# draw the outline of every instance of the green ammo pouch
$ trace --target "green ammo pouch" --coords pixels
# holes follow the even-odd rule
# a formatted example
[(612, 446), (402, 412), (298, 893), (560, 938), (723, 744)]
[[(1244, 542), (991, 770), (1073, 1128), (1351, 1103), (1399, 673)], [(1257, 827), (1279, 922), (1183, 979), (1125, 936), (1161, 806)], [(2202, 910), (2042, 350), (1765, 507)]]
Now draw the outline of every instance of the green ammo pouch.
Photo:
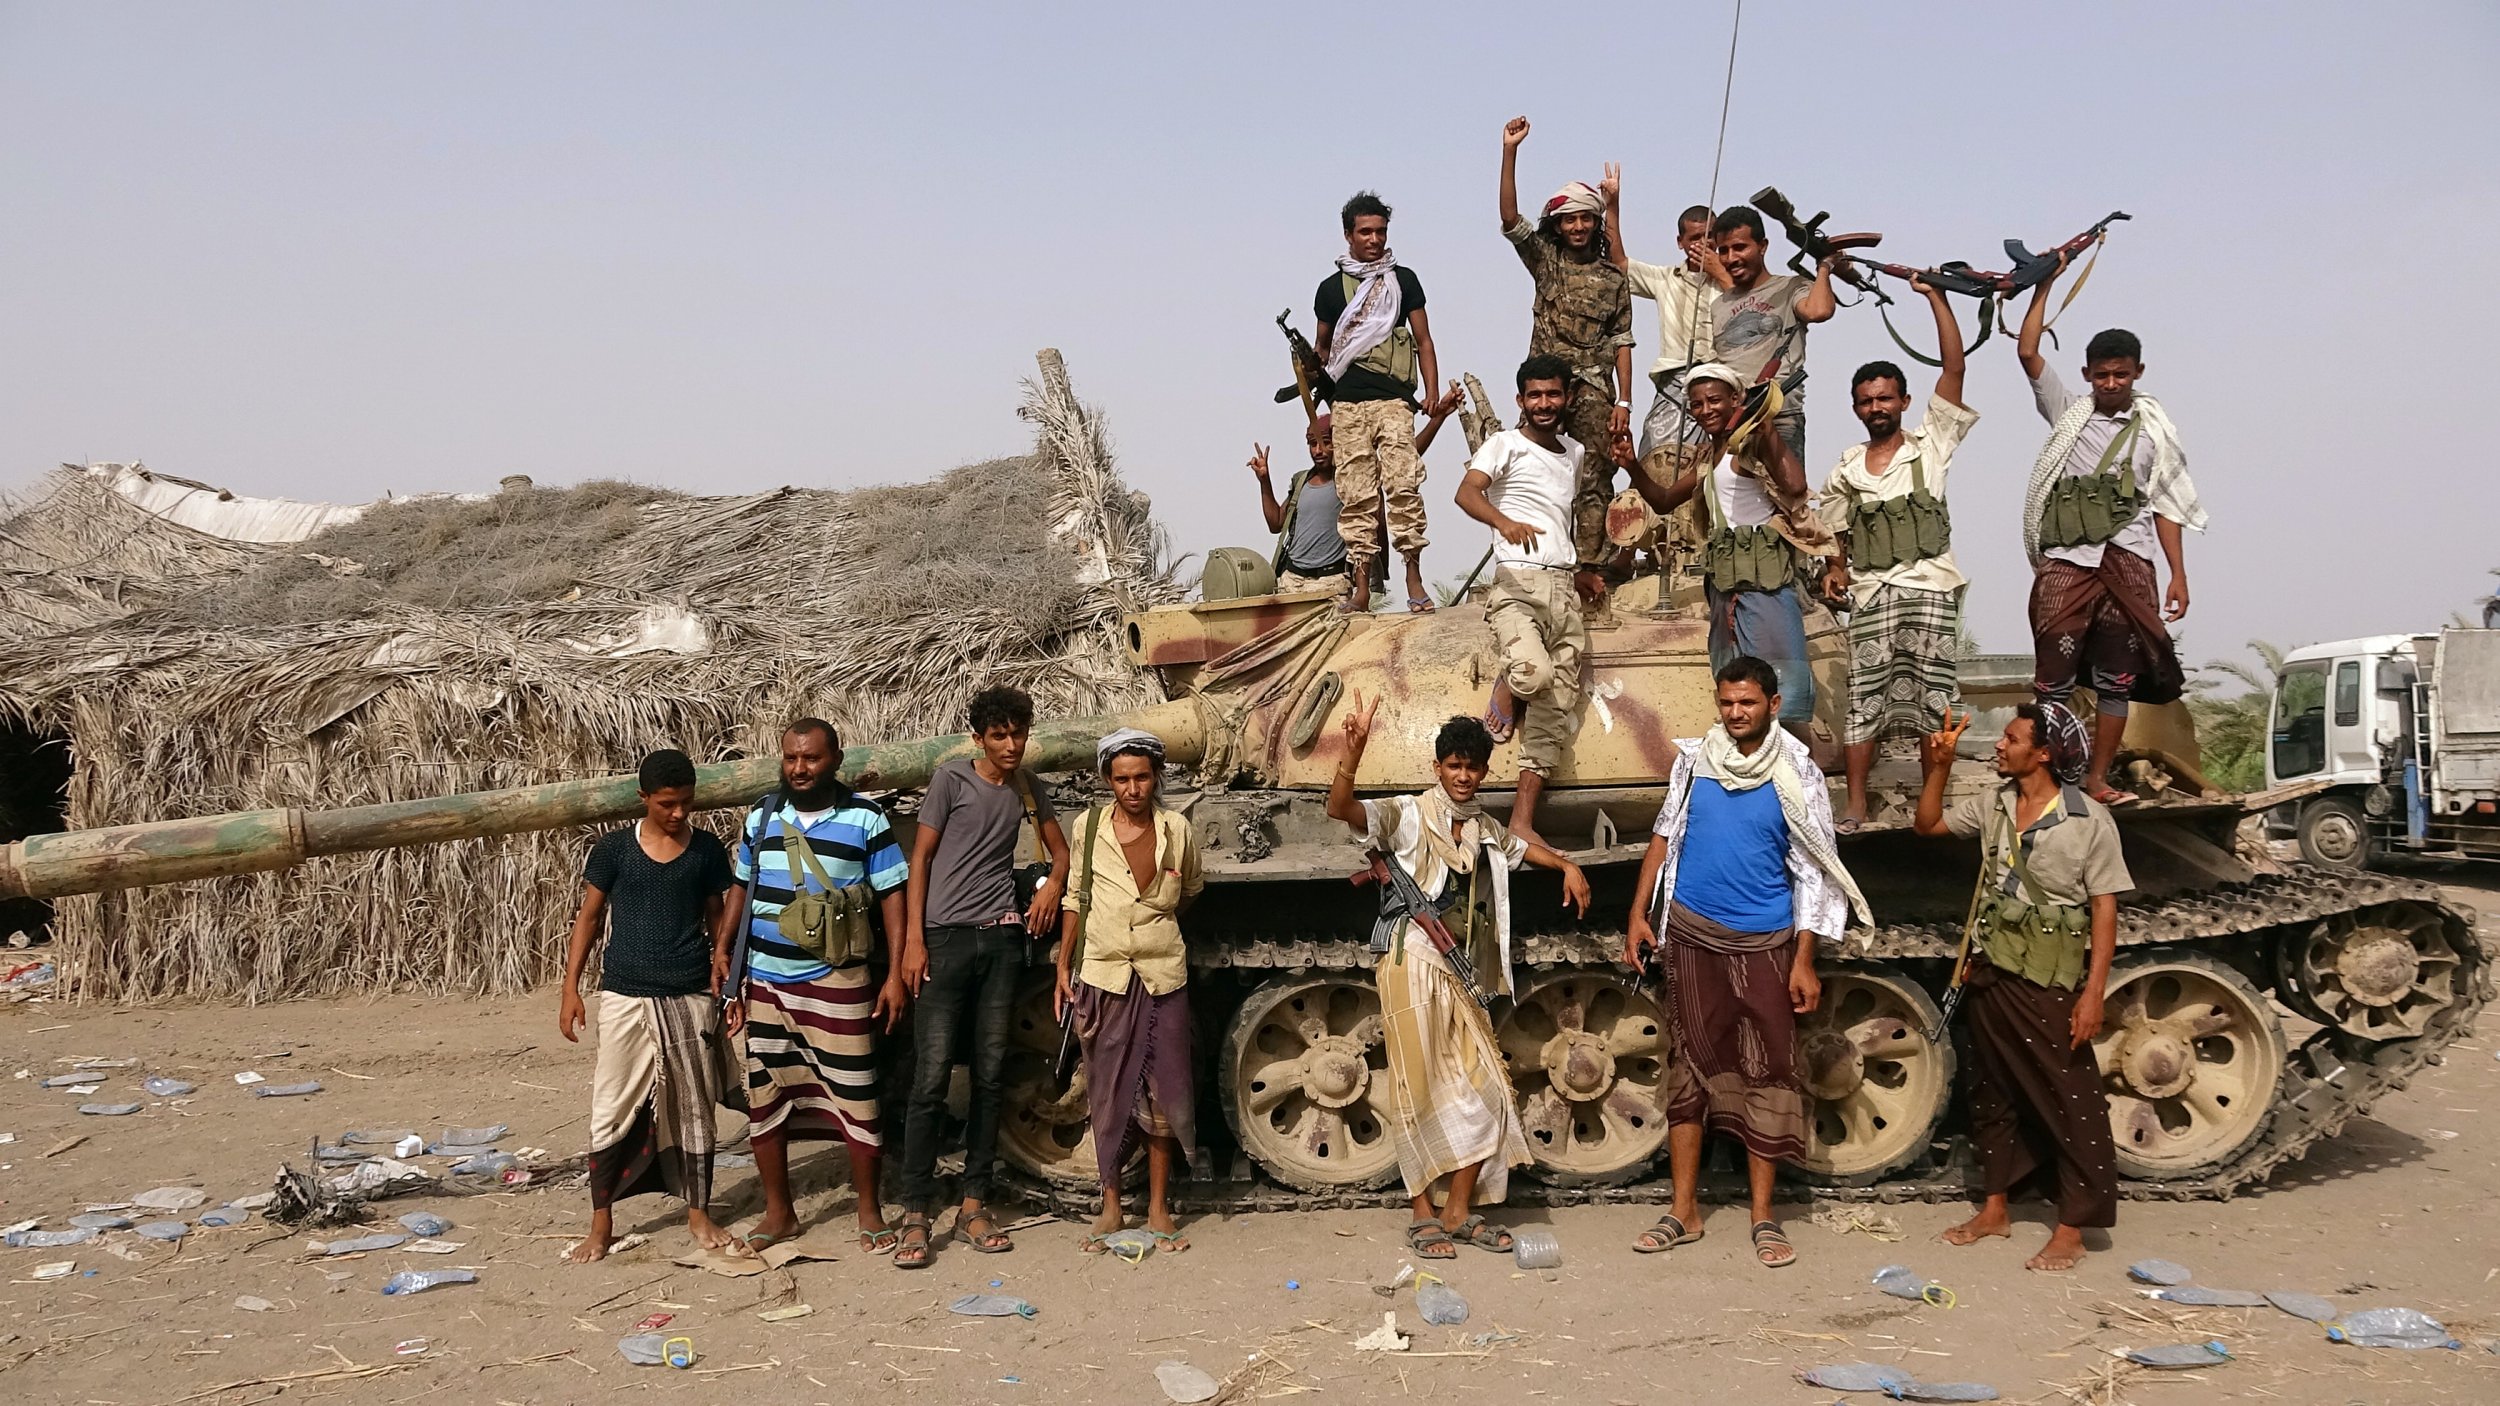
[(1912, 459), (1912, 493), (1888, 499), (1865, 499), (1853, 488), (1847, 488), (1851, 502), (1849, 556), (1854, 567), (1876, 572), (1940, 556), (1950, 550), (1950, 521), (1945, 502), (1930, 492), (1924, 482), (1923, 461)]
[[(836, 888), (803, 836), (785, 832), (783, 842), (793, 880), (794, 896), (775, 918), (780, 936), (805, 953), (838, 968), (865, 962), (875, 951), (868, 910), (875, 898), (866, 882)], [(809, 891), (811, 881), (819, 891)]]
[(2133, 471), (2132, 448), (2141, 420), (2131, 420), (2126, 429), (2113, 436), (2092, 474), (2062, 477), (2051, 487), (2042, 508), (2038, 539), (2043, 548), (2065, 548), (2105, 544), (2140, 514), (2146, 499)]
[(1712, 532), (1706, 543), (1705, 558), (1709, 585), (1723, 594), (1746, 588), (1773, 592), (1792, 582), (1798, 571), (1797, 555), (1791, 544), (1767, 524), (1746, 527), (1722, 528)]
[[(2089, 956), (2090, 916), (2086, 908), (2046, 901), (2031, 877), (2019, 835), (2008, 837), (2010, 863), (2025, 897), (2020, 900), (2000, 892), (1993, 883), (1977, 936), (1979, 948), (1995, 968), (2043, 986), (2072, 990), (2080, 988)], [(1994, 856), (1983, 853), (1982, 883), (1993, 873)], [(1989, 838), (1995, 840), (2000, 811), (1993, 814)]]

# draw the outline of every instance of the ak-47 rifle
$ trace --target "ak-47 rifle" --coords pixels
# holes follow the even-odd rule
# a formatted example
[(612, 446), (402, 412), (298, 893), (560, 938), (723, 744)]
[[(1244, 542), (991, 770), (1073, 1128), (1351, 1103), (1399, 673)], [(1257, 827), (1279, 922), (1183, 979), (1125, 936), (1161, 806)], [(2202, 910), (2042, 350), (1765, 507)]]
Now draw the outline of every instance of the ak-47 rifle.
[[(1966, 350), (1975, 350), (1993, 332), (1992, 322), (2002, 322), (1996, 306), (2020, 292), (2036, 286), (2055, 274), (2061, 262), (2102, 241), (2111, 223), (2132, 218), (2126, 211), (2114, 211), (2088, 229), (2046, 252), (2035, 254), (2019, 239), (2007, 239), (2003, 246), (2013, 268), (2003, 272), (1980, 270), (1963, 261), (1950, 261), (1926, 270), (1843, 255), (1852, 265), (1906, 281), (1916, 279), (1949, 294), (1961, 294), (1980, 299), (1979, 335)], [(1890, 323), (1887, 311), (1884, 319), (1897, 344), (1912, 357), (1931, 366), (1939, 363), (1910, 347)], [(2088, 264), (2059, 307), (2061, 313), (2089, 279), (2091, 268)], [(1877, 290), (1879, 305), (1892, 301)]]
[(1811, 276), (1812, 266), (1828, 258), (1835, 259), (1833, 275), (1851, 286), (1870, 293), (1877, 291), (1873, 279), (1859, 273), (1846, 256), (1852, 251), (1877, 246), (1884, 236), (1877, 232), (1825, 233), (1822, 227), (1829, 217), (1829, 211), (1818, 212), (1810, 219), (1801, 219), (1793, 203), (1776, 188), (1766, 187), (1753, 195), (1752, 204), (1763, 214), (1779, 224), (1798, 251), (1787, 264), (1794, 273)]
[(1295, 383), (1279, 389), (1274, 398), (1276, 403), (1283, 404), (1300, 399), (1308, 417), (1317, 417), (1316, 402), (1333, 397), (1333, 382), (1324, 369), (1324, 364), (1313, 346), (1291, 323), (1291, 309), (1279, 313), (1277, 324), (1287, 340), (1295, 369)]

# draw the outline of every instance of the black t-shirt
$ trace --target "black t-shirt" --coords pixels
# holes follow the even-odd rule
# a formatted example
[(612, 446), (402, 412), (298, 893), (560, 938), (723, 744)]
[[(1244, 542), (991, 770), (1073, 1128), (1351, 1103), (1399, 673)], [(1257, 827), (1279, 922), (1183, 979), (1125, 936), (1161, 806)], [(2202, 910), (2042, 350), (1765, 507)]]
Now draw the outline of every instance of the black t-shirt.
[[(1417, 394), (1414, 386), (1359, 366), (1350, 366), (1344, 376), (1337, 381), (1331, 401), (1338, 404), (1385, 400), (1405, 400)], [(1343, 315), (1347, 302), (1342, 272), (1332, 272), (1317, 289), (1314, 311), (1319, 323), (1334, 325)], [(1425, 295), (1419, 280), (1412, 271), (1400, 264), (1394, 270), (1401, 301), (1397, 314), (1397, 324), (1404, 327), (1407, 316), (1425, 307)]]
[(643, 850), (632, 825), (602, 836), (594, 845), (584, 868), (584, 881), (607, 896), (609, 936), (602, 963), (600, 989), (628, 996), (651, 997), (700, 993), (709, 989), (711, 942), (703, 921), (706, 901), (734, 883), (726, 848), (716, 836), (696, 828), (683, 854), (665, 864), (654, 862)]

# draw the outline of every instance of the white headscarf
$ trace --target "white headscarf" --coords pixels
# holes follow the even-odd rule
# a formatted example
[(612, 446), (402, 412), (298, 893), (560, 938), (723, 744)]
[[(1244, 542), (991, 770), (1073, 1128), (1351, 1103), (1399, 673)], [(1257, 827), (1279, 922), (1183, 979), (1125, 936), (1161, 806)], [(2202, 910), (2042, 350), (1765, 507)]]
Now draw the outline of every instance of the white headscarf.
[(1603, 198), (1598, 190), (1585, 182), (1573, 181), (1565, 184), (1546, 202), (1542, 213), (1547, 219), (1568, 213), (1581, 212), (1598, 213), (1603, 211)]
[(1343, 377), (1355, 361), (1386, 341), (1395, 331), (1404, 308), (1394, 273), (1396, 262), (1394, 252), (1385, 248), (1377, 260), (1358, 262), (1349, 255), (1339, 255), (1336, 262), (1341, 273), (1354, 276), (1360, 282), (1335, 323), (1324, 370), (1332, 381)]

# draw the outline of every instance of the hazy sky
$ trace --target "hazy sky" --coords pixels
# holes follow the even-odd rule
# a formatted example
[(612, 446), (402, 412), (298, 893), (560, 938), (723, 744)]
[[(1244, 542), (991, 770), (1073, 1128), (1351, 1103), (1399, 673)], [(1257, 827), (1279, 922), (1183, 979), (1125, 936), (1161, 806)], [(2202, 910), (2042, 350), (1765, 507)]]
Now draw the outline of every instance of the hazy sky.
[[(1300, 411), (1268, 401), (1286, 369), (1274, 314), (1298, 310), (1341, 248), (1335, 208), (1367, 186), (1396, 206), (1392, 246), (1425, 282), (1442, 364), (1505, 390), (1527, 336), (1529, 282), (1496, 228), (1499, 126), (1525, 112), (1524, 197), (1622, 162), (1634, 254), (1667, 257), (1674, 211), (1707, 196), (1731, 5), (1342, 7), (121, 3), (0, 3), (0, 489), (67, 459), (131, 459), (248, 493), (335, 499), (612, 475), (703, 492), (909, 480), (1030, 442), (1014, 411), (1035, 348), (1058, 346), (1182, 550), (1263, 541), (1244, 459), (1254, 439), (1295, 463)], [(2214, 521), (2190, 546), (2191, 662), (2262, 636), (2286, 643), (2435, 625), (2491, 586), (2492, 231), (2500, 228), (2500, 15), (2489, 4), (1747, 5), (1720, 201), (1775, 184), (1906, 262), (1998, 263), (2003, 238), (2050, 244), (2115, 207), (2132, 211), (2066, 323), (2065, 368), (2099, 326), (2137, 329)], [(1955, 531), (1983, 644), (2025, 649), (2018, 499), (2044, 432), (2006, 340), (1980, 349), (1967, 398), (1984, 416), (1956, 463)], [(1808, 470), (1818, 482), (1851, 437), (1847, 372), (1892, 347), (1869, 307), (1812, 333)], [(1436, 579), (1464, 573), (1486, 539), (1448, 503), (1464, 454), (1455, 424), (1430, 461)], [(1637, 304), (1638, 368), (1654, 354), (1654, 314)]]

